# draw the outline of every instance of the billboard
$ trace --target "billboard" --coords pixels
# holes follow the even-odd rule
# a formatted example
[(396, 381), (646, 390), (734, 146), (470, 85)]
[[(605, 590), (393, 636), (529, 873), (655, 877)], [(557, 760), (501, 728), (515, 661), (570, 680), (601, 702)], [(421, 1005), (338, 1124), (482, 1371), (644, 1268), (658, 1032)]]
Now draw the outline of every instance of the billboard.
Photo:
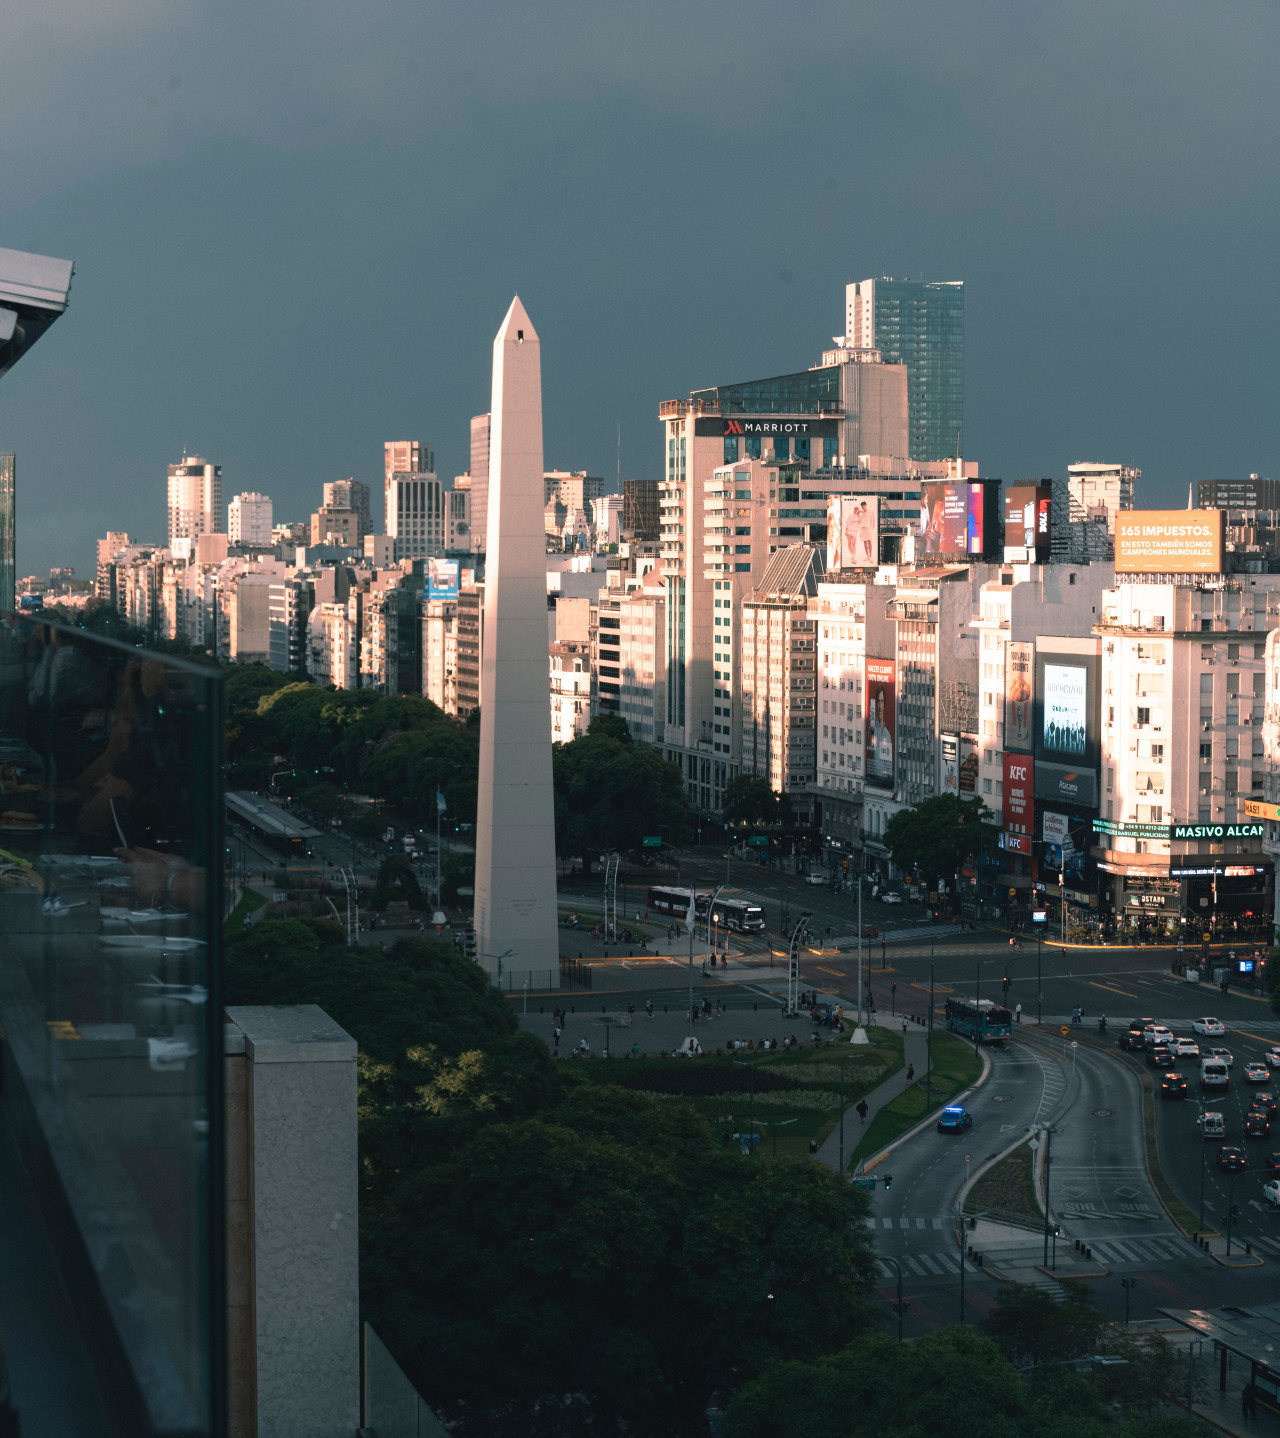
[(1032, 834), (1034, 817), (1034, 760), (1027, 756), (1006, 753), (1003, 757), (1002, 815), (1004, 831), (1026, 835)]
[(959, 757), (959, 794), (964, 795), (973, 795), (977, 794), (980, 761), (977, 737), (963, 734), (960, 738)]
[(1097, 772), (1093, 769), (1079, 768), (1038, 760), (1036, 764), (1036, 797), (1071, 806), (1089, 808), (1097, 808), (1098, 791)]
[(1174, 573), (1209, 574), (1222, 572), (1224, 553), (1224, 514), (1222, 510), (1174, 511), (1120, 511), (1116, 516), (1115, 539), (1115, 568), (1117, 573)]
[(956, 557), (989, 555), (999, 558), (999, 483), (970, 482), (922, 483), (918, 551), (925, 556)]
[(1029, 642), (1010, 642), (1006, 647), (1004, 733), (1006, 749), (1024, 753), (1034, 753), (1034, 668), (1035, 646)]
[(1045, 810), (1042, 816), (1042, 832), (1044, 841), (1049, 844), (1061, 845), (1069, 830), (1069, 822), (1067, 816)]
[(1082, 759), (1086, 751), (1087, 731), (1088, 673), (1084, 667), (1071, 664), (1046, 662), (1043, 668), (1042, 747), (1046, 754), (1064, 756), (1069, 759)]
[(459, 592), (460, 566), (458, 560), (431, 557), (426, 560), (427, 572), (427, 599), (432, 600), (457, 600)]
[(952, 734), (940, 734), (940, 793), (958, 795), (958, 762), (959, 736)]
[(1037, 562), (1048, 562), (1051, 556), (1052, 527), (1051, 522), (1051, 487), (1038, 485), (1015, 485), (1006, 490), (1004, 496), (1004, 544), (1006, 549), (1012, 548), (1033, 551)]
[(866, 691), (866, 785), (892, 790), (894, 781), (895, 727), (896, 719), (896, 661), (873, 658), (868, 656), (865, 661)]
[(880, 496), (831, 495), (828, 500), (827, 537), (827, 571), (858, 567), (875, 567), (879, 562)]

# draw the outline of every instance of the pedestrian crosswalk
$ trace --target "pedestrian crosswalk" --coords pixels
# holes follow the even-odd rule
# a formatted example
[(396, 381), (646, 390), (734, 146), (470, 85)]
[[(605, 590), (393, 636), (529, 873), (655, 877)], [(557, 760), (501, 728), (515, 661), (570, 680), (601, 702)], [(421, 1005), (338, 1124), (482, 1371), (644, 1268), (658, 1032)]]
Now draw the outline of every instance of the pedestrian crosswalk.
[[(950, 1246), (892, 1254), (889, 1260), (878, 1260), (878, 1268), (886, 1278), (896, 1278), (893, 1262), (901, 1264), (903, 1272), (919, 1278), (959, 1274), (959, 1249), (950, 1243), (954, 1221), (948, 1216), (931, 1218), (881, 1218), (878, 1223), (878, 1229), (899, 1234), (938, 1234), (934, 1240)], [(1173, 1233), (1088, 1241), (1092, 1257), (1109, 1268), (1149, 1267), (1188, 1262), (1205, 1263), (1210, 1260), (1183, 1235)], [(1280, 1257), (1280, 1236), (1273, 1238), (1250, 1238), (1253, 1248)], [(1039, 1263), (1037, 1239), (1019, 1259), (1029, 1264)], [(987, 1262), (994, 1265), (999, 1261), (994, 1250), (985, 1255)]]
[(1186, 1261), (1199, 1257), (1199, 1251), (1185, 1238), (1173, 1234), (1095, 1241), (1087, 1240), (1093, 1256), (1108, 1266), (1127, 1264), (1163, 1264), (1175, 1261)]
[[(895, 1261), (901, 1264), (903, 1271), (917, 1277), (936, 1277), (959, 1274), (959, 1254), (957, 1249), (905, 1254), (896, 1256)], [(891, 1264), (878, 1259), (877, 1266), (885, 1278), (896, 1279), (897, 1275)], [(966, 1265), (967, 1269), (972, 1272), (972, 1265)]]

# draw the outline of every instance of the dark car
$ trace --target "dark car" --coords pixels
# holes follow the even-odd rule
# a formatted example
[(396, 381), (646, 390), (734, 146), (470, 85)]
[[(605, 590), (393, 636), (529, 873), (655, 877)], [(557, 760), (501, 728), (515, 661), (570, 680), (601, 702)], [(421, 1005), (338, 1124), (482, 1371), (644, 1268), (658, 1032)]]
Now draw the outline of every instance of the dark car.
[(1183, 1098), (1187, 1091), (1187, 1082), (1179, 1073), (1171, 1071), (1161, 1075), (1160, 1084), (1162, 1098), (1171, 1099)]
[(1244, 1132), (1247, 1137), (1256, 1138), (1266, 1138), (1270, 1137), (1271, 1120), (1270, 1115), (1263, 1109), (1250, 1109), (1244, 1120)]
[(1158, 1044), (1149, 1048), (1146, 1053), (1146, 1061), (1149, 1066), (1158, 1069), (1168, 1071), (1176, 1061), (1176, 1056), (1167, 1045)]
[(944, 1109), (937, 1120), (937, 1128), (939, 1132), (958, 1132), (970, 1129), (972, 1122), (972, 1116), (960, 1106), (952, 1106)]
[(1134, 1050), (1141, 1050), (1144, 1046), (1144, 1031), (1156, 1023), (1155, 1018), (1136, 1018), (1130, 1022), (1127, 1033), (1121, 1037), (1120, 1043), (1122, 1047)]
[(1280, 1153), (1270, 1153), (1261, 1163), (1261, 1167), (1268, 1171), (1273, 1177), (1280, 1177)]
[(870, 924), (864, 924), (861, 931), (861, 937), (869, 939), (873, 939), (878, 937), (879, 933), (878, 929), (874, 926)]
[(1233, 1146), (1225, 1146), (1219, 1151), (1217, 1163), (1220, 1169), (1231, 1172), (1238, 1172), (1244, 1170), (1247, 1166), (1246, 1156), (1240, 1148)]
[(1272, 1121), (1277, 1117), (1278, 1107), (1276, 1099), (1269, 1093), (1255, 1093), (1250, 1096), (1250, 1107), (1252, 1111), (1264, 1111)]

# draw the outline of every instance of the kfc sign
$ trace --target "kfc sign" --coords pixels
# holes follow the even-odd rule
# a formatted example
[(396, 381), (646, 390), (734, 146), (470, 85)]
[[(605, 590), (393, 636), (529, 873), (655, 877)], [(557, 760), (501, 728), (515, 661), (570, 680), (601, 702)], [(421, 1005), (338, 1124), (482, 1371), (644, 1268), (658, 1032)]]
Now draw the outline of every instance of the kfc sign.
[(1034, 811), (1034, 761), (1031, 757), (1005, 752), (1003, 766), (1002, 818), (1006, 833), (1031, 835), (1033, 831)]

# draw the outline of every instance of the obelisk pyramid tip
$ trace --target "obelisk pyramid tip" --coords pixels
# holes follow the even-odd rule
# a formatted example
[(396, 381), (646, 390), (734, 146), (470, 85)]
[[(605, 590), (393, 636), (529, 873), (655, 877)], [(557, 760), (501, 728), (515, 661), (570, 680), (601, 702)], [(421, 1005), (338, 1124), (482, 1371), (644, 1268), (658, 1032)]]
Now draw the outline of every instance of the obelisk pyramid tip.
[(518, 294), (513, 299), (496, 337), (499, 344), (509, 341), (536, 341), (538, 337)]

